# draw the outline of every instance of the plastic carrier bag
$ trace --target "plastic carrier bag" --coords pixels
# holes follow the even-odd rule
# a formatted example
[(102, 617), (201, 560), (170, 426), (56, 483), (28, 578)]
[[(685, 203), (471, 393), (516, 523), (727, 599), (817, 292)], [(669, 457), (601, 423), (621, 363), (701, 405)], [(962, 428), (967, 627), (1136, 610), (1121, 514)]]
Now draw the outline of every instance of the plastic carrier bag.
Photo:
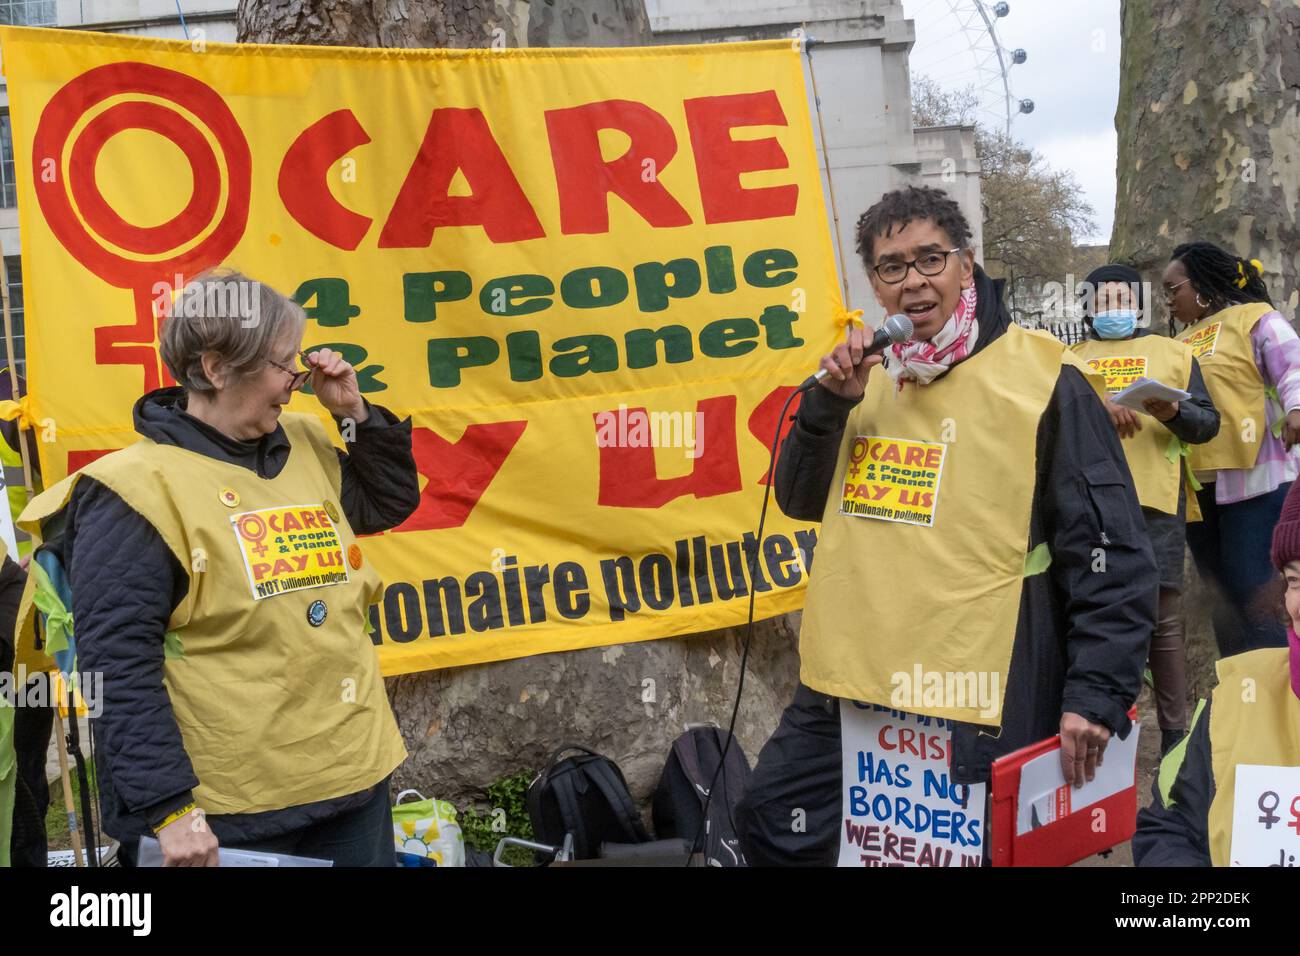
[[(425, 798), (415, 789), (406, 789), (398, 794), (392, 813), (396, 852), (426, 859), (441, 867), (463, 867), (465, 863), (464, 836), (458, 824), (455, 806), (446, 801)], [(409, 794), (420, 799), (402, 803)]]

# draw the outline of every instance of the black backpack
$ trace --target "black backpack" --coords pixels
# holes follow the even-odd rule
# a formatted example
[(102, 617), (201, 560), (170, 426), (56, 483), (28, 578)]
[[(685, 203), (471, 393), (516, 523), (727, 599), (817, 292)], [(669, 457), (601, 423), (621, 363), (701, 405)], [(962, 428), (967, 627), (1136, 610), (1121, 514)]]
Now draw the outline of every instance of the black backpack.
[[(718, 769), (728, 733), (714, 725), (689, 727), (673, 744), (654, 796), (652, 814), (656, 834), (661, 839), (677, 837), (689, 843), (695, 841), (692, 852), (702, 852), (710, 866), (746, 866), (734, 824), (735, 811), (749, 782), (752, 770), (739, 742), (732, 738), (722, 771), (718, 773), (713, 799), (708, 801), (709, 788)], [(706, 801), (708, 805), (707, 825), (701, 828)]]
[[(608, 758), (580, 745), (566, 744), (558, 749), (530, 785), (525, 798), (536, 839), (540, 842), (560, 847), (567, 833), (574, 833), (574, 859), (595, 859), (603, 843), (645, 843), (650, 839), (618, 766)], [(563, 757), (568, 751), (581, 751), (576, 755)]]

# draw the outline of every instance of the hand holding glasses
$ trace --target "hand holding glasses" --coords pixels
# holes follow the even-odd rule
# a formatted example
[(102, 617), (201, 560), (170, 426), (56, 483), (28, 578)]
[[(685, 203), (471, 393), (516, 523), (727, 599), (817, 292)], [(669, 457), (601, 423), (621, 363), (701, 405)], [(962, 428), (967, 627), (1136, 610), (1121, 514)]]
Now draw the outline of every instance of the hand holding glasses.
[(307, 351), (298, 352), (298, 361), (307, 368), (303, 369), (296, 369), (285, 366), (272, 360), (268, 360), (269, 364), (283, 371), (291, 376), (290, 391), (300, 390), (312, 374), (313, 364)]

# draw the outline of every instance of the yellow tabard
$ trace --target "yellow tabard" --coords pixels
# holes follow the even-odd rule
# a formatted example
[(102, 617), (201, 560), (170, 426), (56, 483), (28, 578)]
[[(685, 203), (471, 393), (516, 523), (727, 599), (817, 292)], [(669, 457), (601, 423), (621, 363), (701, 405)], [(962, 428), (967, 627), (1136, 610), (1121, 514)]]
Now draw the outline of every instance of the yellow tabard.
[[(195, 800), (208, 814), (252, 813), (299, 805), (357, 792), (378, 783), (405, 759), (406, 751), (387, 700), (375, 650), (367, 635), (367, 608), (380, 592), (381, 579), (365, 557), (340, 507), (341, 476), (336, 451), (314, 417), (285, 413), (280, 419), (292, 448), (279, 476), (264, 480), (248, 469), (146, 439), (91, 463), (80, 472), (104, 483), (154, 526), (189, 575), (189, 590), (169, 621), (164, 680), (187, 752), (200, 783)], [(42, 519), (65, 507), (77, 475), (34, 498), (20, 520), (36, 532)]]
[(823, 693), (877, 704), (890, 704), (896, 674), (911, 677), (919, 667), (926, 682), (972, 672), (997, 682), (996, 714), (970, 700), (946, 700), (934, 706), (917, 698), (902, 710), (992, 726), (999, 725), (1021, 596), (1035, 478), (1036, 432), (1064, 364), (1072, 360), (1060, 341), (1012, 326), (1001, 337), (927, 386), (907, 385), (900, 393), (880, 370), (869, 378), (866, 396), (849, 416), (825, 512), (802, 623), (800, 642), (802, 682)]
[(1289, 648), (1262, 648), (1217, 661), (1218, 683), (1213, 693), (1210, 717), (1210, 732), (1215, 793), (1208, 815), (1208, 836), (1212, 865), (1225, 866), (1230, 864), (1237, 765), (1300, 766), (1300, 703), (1290, 685)]
[(1267, 428), (1265, 384), (1255, 363), (1250, 333), (1261, 317), (1273, 309), (1265, 303), (1249, 303), (1231, 307), (1209, 316), (1185, 330), (1179, 339), (1190, 346), (1203, 374), (1207, 389), (1221, 415), (1221, 425), (1218, 435), (1210, 442), (1192, 447), (1190, 461), (1194, 471), (1254, 468)]
[[(1124, 340), (1104, 340), (1090, 339), (1073, 346), (1075, 352), (1106, 379), (1108, 392), (1113, 394), (1145, 375), (1173, 388), (1186, 389), (1191, 380), (1192, 358), (1190, 349), (1180, 342), (1157, 334)], [(1121, 441), (1141, 505), (1170, 514), (1177, 514), (1179, 488), (1184, 471), (1179, 441), (1166, 427), (1153, 418), (1144, 415), (1142, 431)]]

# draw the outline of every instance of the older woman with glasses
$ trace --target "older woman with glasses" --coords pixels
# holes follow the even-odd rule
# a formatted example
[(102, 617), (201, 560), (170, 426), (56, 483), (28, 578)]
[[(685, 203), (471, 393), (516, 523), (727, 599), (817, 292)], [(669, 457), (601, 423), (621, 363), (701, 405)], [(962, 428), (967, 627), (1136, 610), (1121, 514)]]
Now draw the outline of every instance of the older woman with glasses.
[[(22, 517), (67, 569), (81, 670), (103, 673), (103, 712), (94, 725), (104, 831), (122, 841), (124, 862), (134, 863), (140, 837), (157, 834), (165, 865), (216, 865), (219, 845), (329, 859), (337, 865), (393, 865), (388, 779), (406, 756), (367, 633), (367, 612), (381, 585), (356, 536), (388, 530), (404, 521), (420, 500), (409, 424), (361, 397), (354, 368), (330, 348), (300, 352), (306, 317), (299, 306), (272, 289), (235, 272), (203, 275), (185, 288), (162, 327), (160, 354), (179, 386), (147, 393), (134, 406), (137, 443), (93, 462), (35, 499)], [(348, 450), (338, 450), (315, 415), (285, 412), (293, 393), (309, 380), (317, 402), (334, 418)]]

